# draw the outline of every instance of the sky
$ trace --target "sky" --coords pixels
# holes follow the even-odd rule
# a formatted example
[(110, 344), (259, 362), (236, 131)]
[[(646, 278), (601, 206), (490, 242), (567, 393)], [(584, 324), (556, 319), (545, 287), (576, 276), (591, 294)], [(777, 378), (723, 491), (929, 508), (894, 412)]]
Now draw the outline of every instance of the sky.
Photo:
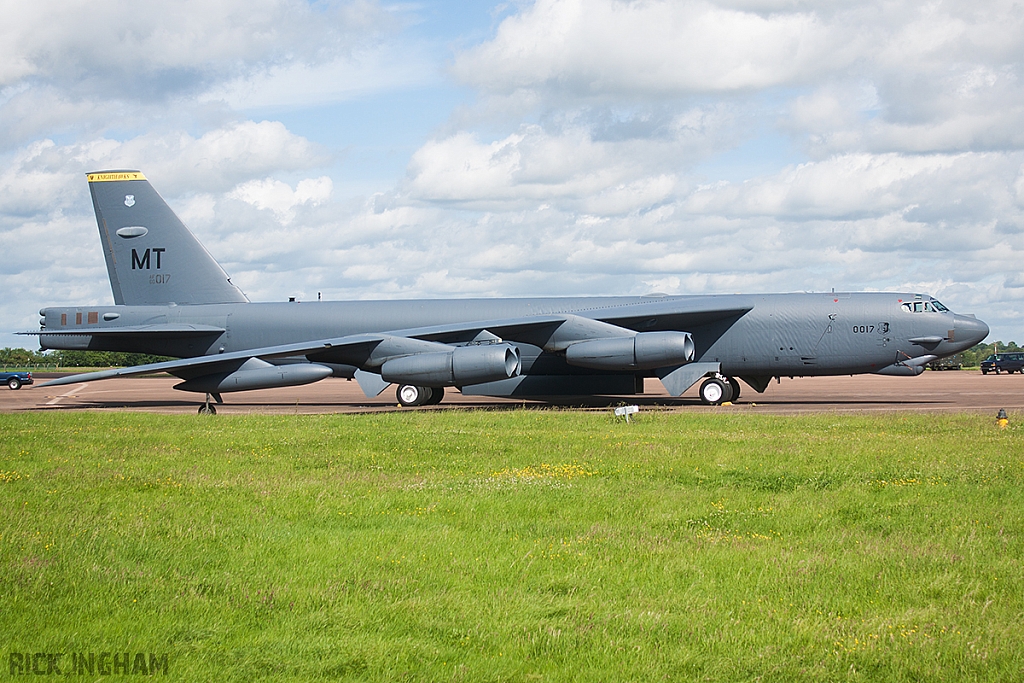
[(185, 0), (151, 4), (124, 0), (0, 0), (0, 338), (0, 346), (35, 347), (14, 331), (38, 329), (38, 310), (48, 305), (113, 304), (84, 174), (105, 169), (140, 169), (252, 301), (391, 298), (892, 290), (929, 293), (957, 312), (976, 314), (993, 328), (991, 338), (1024, 342), (1024, 5), (1011, 1), (794, 0), (643, 1), (589, 0), (376, 2), (372, 0)]

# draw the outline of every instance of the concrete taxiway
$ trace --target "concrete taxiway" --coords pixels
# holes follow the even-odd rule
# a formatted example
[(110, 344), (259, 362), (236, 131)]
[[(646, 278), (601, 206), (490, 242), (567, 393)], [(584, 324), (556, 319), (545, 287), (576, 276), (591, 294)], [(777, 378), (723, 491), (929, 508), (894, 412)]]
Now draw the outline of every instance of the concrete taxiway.
[[(681, 398), (669, 397), (657, 380), (647, 380), (644, 395), (600, 398), (588, 401), (583, 407), (597, 407), (628, 403), (655, 409), (677, 411), (743, 411), (783, 414), (818, 412), (869, 413), (892, 411), (937, 412), (974, 412), (994, 415), (1001, 408), (1014, 412), (1024, 411), (1024, 375), (985, 375), (972, 371), (946, 372), (927, 371), (917, 378), (893, 377), (871, 375), (783, 379), (778, 383), (772, 383), (764, 394), (758, 394), (744, 384), (742, 397), (732, 405), (709, 407), (700, 403), (695, 386)], [(225, 394), (225, 404), (217, 406), (218, 414), (306, 414), (375, 412), (396, 410), (481, 409), (508, 409), (514, 407), (545, 407), (548, 403), (462, 395), (449, 388), (440, 407), (398, 408), (393, 386), (376, 398), (366, 399), (355, 382), (342, 379), (328, 379), (311, 385)], [(0, 388), (0, 412), (31, 412), (77, 410), (96, 411), (138, 411), (158, 413), (195, 413), (203, 396), (171, 389), (180, 380), (170, 377), (125, 378), (47, 388), (39, 387), (48, 377), (38, 374), (36, 385), (12, 391)], [(568, 399), (561, 405), (580, 405)]]

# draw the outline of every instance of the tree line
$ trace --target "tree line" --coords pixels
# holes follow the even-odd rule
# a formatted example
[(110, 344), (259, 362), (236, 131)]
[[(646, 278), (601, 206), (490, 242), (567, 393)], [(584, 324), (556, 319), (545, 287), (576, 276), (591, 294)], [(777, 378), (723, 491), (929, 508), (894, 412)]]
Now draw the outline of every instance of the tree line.
[(981, 361), (996, 353), (1017, 352), (1023, 350), (1013, 341), (1006, 343), (999, 341), (979, 344), (961, 353), (964, 367), (979, 367)]
[(0, 350), (0, 365), (5, 369), (21, 368), (26, 369), (46, 368), (48, 369), (86, 367), (124, 367), (171, 360), (171, 358), (149, 354), (117, 352), (56, 350), (41, 352), (18, 348), (7, 347)]

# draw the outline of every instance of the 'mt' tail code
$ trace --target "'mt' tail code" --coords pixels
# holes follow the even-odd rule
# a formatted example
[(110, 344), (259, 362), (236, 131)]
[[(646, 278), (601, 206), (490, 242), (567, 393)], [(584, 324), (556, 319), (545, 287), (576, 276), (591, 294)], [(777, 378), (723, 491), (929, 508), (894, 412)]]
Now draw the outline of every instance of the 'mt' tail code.
[(198, 304), (246, 302), (247, 298), (231, 281), (225, 272), (152, 187), (140, 171), (112, 170), (87, 174), (115, 303), (119, 305)]

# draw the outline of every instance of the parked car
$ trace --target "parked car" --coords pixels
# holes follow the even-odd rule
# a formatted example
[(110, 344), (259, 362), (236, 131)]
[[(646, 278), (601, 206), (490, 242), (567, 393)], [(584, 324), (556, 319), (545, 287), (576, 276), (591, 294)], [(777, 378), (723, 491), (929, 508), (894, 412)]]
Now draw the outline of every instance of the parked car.
[(938, 359), (927, 364), (927, 368), (940, 371), (945, 370), (960, 370), (963, 366), (963, 358), (962, 354), (954, 354), (956, 355)]
[(16, 390), (20, 389), (22, 385), (29, 384), (33, 384), (34, 381), (30, 372), (0, 372), (0, 381), (6, 383), (11, 390)]
[(1001, 353), (992, 355), (980, 362), (980, 367), (983, 374), (987, 374), (990, 372), (997, 374), (1004, 371), (1008, 373), (1018, 372), (1024, 374), (1024, 353)]

